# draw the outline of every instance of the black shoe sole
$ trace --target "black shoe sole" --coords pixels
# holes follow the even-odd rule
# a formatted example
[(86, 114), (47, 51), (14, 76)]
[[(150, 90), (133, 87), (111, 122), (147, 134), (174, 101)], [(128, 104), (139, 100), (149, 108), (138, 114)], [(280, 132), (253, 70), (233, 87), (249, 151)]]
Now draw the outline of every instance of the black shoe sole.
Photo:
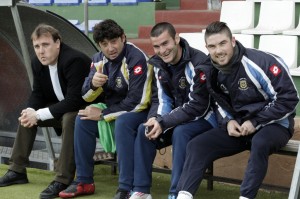
[(43, 199), (50, 199), (57, 198), (60, 196), (58, 195), (54, 195), (56, 196), (50, 195), (40, 195), (40, 197), (38, 198)]
[(15, 181), (2, 184), (0, 184), (0, 187), (4, 187), (17, 184), (25, 184), (29, 183), (28, 179), (20, 179), (22, 180), (17, 180)]

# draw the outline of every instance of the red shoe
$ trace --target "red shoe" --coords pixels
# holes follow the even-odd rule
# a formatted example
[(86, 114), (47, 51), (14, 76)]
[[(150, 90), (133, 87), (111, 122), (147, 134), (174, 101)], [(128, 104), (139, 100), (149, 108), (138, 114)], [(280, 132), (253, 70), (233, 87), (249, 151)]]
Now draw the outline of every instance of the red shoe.
[(94, 183), (90, 184), (76, 183), (72, 183), (72, 184), (68, 186), (65, 190), (60, 192), (59, 195), (59, 197), (64, 198), (72, 198), (81, 195), (89, 195), (94, 194), (95, 188), (95, 187)]

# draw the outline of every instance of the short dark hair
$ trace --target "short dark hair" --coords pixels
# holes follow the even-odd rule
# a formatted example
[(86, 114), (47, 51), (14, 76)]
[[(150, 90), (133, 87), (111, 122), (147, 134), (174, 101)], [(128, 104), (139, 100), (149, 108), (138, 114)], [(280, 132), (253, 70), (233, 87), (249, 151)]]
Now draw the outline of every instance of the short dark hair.
[(40, 24), (36, 27), (31, 35), (31, 40), (33, 40), (42, 36), (43, 35), (50, 34), (55, 42), (58, 40), (62, 41), (62, 38), (58, 30), (56, 29), (52, 26), (45, 24), (41, 23), (43, 24)]
[(105, 39), (110, 40), (121, 37), (124, 33), (124, 31), (121, 27), (121, 26), (117, 24), (114, 20), (110, 19), (107, 19), (95, 25), (93, 31), (93, 38), (95, 43), (98, 44), (100, 43), (98, 42), (103, 42)]
[(221, 33), (226, 33), (231, 40), (232, 38), (232, 33), (230, 29), (225, 22), (216, 21), (211, 23), (207, 26), (207, 27), (205, 31), (205, 42), (206, 40), (206, 39), (210, 36), (214, 34), (217, 34), (223, 32)]
[(152, 37), (157, 37), (163, 33), (163, 32), (167, 30), (170, 36), (174, 39), (175, 39), (176, 31), (173, 25), (167, 22), (159, 22), (161, 23), (157, 23), (152, 29), (150, 35)]

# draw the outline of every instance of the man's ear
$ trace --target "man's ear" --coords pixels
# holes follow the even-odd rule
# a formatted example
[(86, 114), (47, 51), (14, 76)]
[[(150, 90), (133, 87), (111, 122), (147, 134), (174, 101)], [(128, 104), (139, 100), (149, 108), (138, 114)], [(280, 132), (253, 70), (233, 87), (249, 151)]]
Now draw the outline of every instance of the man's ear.
[(178, 33), (176, 33), (175, 38), (175, 44), (178, 45), (180, 41), (180, 37)]
[(61, 42), (61, 41), (62, 40), (58, 39), (55, 41), (55, 43), (59, 49)]
[(232, 38), (231, 42), (233, 47), (237, 46), (236, 45), (236, 40), (234, 36), (232, 36)]
[(126, 37), (124, 33), (121, 37), (122, 42), (124, 43), (126, 41)]

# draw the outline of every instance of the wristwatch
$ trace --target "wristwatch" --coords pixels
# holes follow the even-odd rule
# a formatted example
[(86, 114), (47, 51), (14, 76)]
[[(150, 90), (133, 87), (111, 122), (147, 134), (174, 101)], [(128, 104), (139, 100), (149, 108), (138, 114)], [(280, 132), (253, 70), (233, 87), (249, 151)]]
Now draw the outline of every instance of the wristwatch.
[(104, 120), (103, 113), (104, 112), (101, 112), (99, 118), (100, 116), (100, 120)]

